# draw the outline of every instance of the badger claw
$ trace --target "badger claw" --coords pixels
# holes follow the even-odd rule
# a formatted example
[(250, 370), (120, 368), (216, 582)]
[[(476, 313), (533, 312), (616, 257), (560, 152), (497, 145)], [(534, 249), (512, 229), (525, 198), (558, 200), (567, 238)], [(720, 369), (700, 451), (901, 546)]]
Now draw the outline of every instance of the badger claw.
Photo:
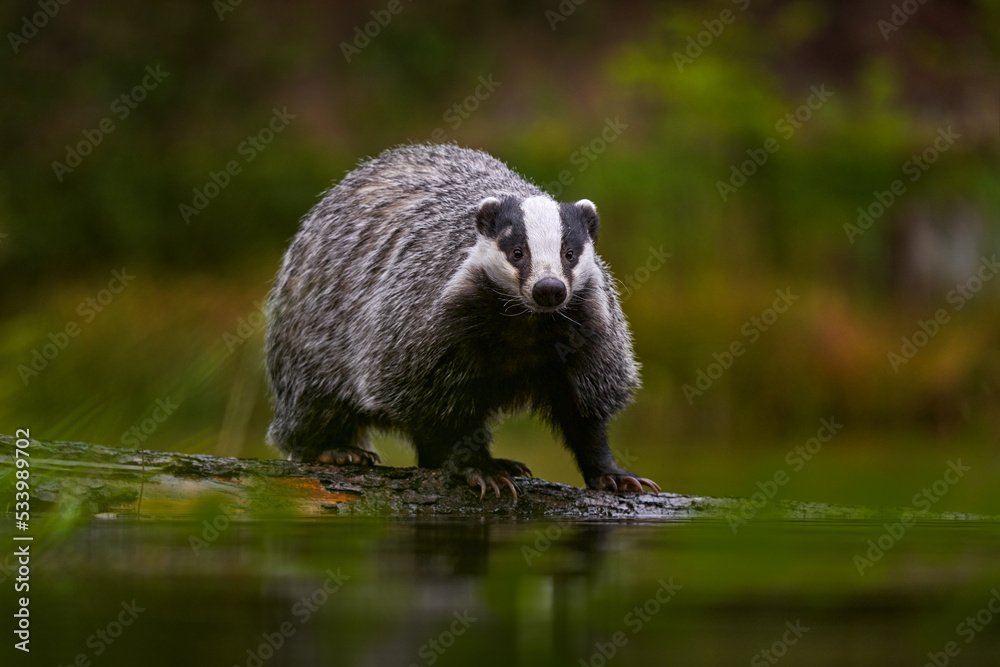
[(651, 480), (647, 478), (640, 478), (642, 477), (636, 479), (641, 487), (637, 490), (641, 492), (642, 490), (642, 486), (645, 486), (658, 495), (662, 491), (658, 484)]
[(653, 493), (659, 493), (661, 489), (658, 484), (649, 479), (637, 476), (633, 473), (623, 471), (620, 473), (603, 475), (596, 480), (594, 484), (587, 484), (592, 488), (599, 490), (607, 490), (615, 492), (632, 492), (643, 493), (643, 487), (648, 487)]
[(321, 463), (333, 465), (366, 465), (373, 466), (378, 464), (381, 460), (379, 455), (375, 452), (369, 451), (354, 447), (346, 446), (344, 447), (332, 448), (323, 452), (317, 457), (317, 461)]
[(516, 486), (510, 478), (502, 472), (487, 472), (472, 468), (469, 468), (464, 471), (464, 478), (467, 484), (474, 490), (478, 488), (480, 492), (480, 501), (484, 500), (487, 489), (492, 489), (498, 499), (501, 499), (501, 485), (505, 486), (510, 489), (515, 501), (517, 500), (517, 491)]

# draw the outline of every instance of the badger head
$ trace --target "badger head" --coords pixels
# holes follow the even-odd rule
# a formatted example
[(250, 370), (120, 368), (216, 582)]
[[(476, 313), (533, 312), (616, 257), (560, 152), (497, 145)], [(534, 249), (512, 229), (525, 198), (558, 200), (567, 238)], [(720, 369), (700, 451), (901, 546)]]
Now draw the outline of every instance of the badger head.
[(594, 249), (598, 226), (598, 217), (595, 205), (586, 199), (573, 203), (558, 203), (546, 196), (534, 196), (529, 198), (505, 197), (501, 199), (489, 197), (480, 202), (474, 219), (479, 238), (470, 258), (483, 271), (501, 294), (515, 298), (529, 311), (540, 313), (556, 311), (568, 304), (575, 294), (591, 281), (601, 279)]

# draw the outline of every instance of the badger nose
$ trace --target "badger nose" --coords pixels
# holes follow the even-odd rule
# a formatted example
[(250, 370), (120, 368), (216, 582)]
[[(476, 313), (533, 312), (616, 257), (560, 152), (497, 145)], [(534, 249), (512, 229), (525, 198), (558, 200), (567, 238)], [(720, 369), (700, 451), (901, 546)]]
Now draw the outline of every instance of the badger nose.
[(557, 278), (551, 277), (546, 277), (538, 281), (534, 286), (532, 290), (532, 298), (539, 306), (546, 307), (555, 307), (560, 305), (565, 300), (567, 292), (566, 287), (562, 281)]

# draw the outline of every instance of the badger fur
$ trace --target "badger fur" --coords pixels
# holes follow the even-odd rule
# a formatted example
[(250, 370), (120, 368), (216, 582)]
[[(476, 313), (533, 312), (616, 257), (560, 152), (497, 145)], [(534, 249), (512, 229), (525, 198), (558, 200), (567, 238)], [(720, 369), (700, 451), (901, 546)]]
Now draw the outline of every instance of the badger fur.
[(630, 402), (639, 382), (629, 331), (606, 265), (595, 252), (599, 216), (593, 202), (559, 203), (485, 153), (449, 145), (409, 145), (387, 151), (356, 168), (327, 193), (303, 221), (284, 258), (267, 305), (266, 357), (275, 413), (267, 440), (291, 459), (339, 464), (373, 464), (378, 461), (367, 435), (371, 429), (399, 432), (411, 439), (421, 467), (443, 467), (482, 493), (505, 485), (517, 496), (511, 477), (531, 475), (525, 464), (491, 457), (489, 425), (501, 414), (529, 407), (550, 423), (574, 455), (589, 488), (639, 492), (643, 484), (658, 491), (657, 485), (617, 466), (607, 444), (607, 422)]

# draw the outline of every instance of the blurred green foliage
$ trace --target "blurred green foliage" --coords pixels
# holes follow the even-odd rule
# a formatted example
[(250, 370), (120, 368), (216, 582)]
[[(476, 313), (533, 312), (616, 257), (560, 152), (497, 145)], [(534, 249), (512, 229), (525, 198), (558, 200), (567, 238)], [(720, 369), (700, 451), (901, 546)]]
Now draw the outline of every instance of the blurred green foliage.
[[(996, 471), (995, 445), (1000, 432), (999, 280), (957, 312), (945, 297), (997, 248), (998, 185), (996, 106), (1000, 25), (992, 2), (927, 5), (885, 40), (876, 23), (891, 16), (891, 3), (809, 1), (733, 3), (585, 3), (551, 29), (545, 3), (472, 4), (452, 2), (408, 3), (360, 49), (358, 35), (385, 5), (352, 3), (241, 4), (220, 19), (210, 2), (187, 5), (68, 4), (0, 64), (6, 94), (0, 113), (0, 272), (8, 288), (0, 311), (0, 419), (4, 433), (28, 425), (36, 436), (118, 444), (137, 426), (147, 447), (268, 456), (261, 439), (270, 416), (260, 362), (260, 326), (250, 323), (298, 221), (322, 192), (363, 158), (395, 144), (441, 138), (489, 151), (564, 200), (590, 197), (602, 212), (600, 250), (624, 285), (645, 383), (636, 405), (615, 424), (615, 441), (678, 491), (745, 493), (832, 414), (847, 426), (826, 460), (796, 492), (836, 500), (877, 499), (842, 487), (856, 463), (903, 470), (905, 480), (919, 480), (957, 451)], [(522, 419), (500, 429), (498, 447), (522, 453), (543, 476), (577, 483), (576, 472), (541, 427)], [(911, 361), (894, 371), (886, 357), (941, 307), (951, 318)], [(843, 229), (898, 178), (907, 191), (853, 243)], [(911, 183), (902, 167), (949, 126), (961, 137)], [(913, 275), (906, 267), (932, 266), (952, 245), (917, 244), (925, 217), (939, 236), (971, 249), (941, 271)], [(800, 298), (752, 342), (743, 329), (787, 288)], [(699, 397), (683, 392), (738, 340), (746, 349)], [(52, 170), (106, 118), (114, 125), (69, 174)], [(121, 266), (137, 277), (87, 322), (83, 313)], [(22, 371), (70, 322), (81, 327), (35, 377)], [(724, 200), (718, 186), (769, 143), (779, 146)], [(247, 140), (266, 128), (276, 108), (295, 117), (248, 161)], [(158, 66), (168, 74), (123, 116), (116, 102)], [(1, 23), (15, 33), (38, 6), (17, 1), (0, 8)], [(227, 181), (187, 223), (179, 210), (213, 181)], [(166, 420), (148, 421), (164, 396), (179, 406)], [(660, 270), (645, 270), (652, 248), (672, 253)], [(413, 458), (388, 440), (388, 461), (407, 464)], [(716, 36), (706, 32), (724, 9), (734, 18)], [(499, 82), (495, 92), (475, 98), (481, 76)], [(817, 89), (833, 93), (815, 108), (804, 107)], [(240, 173), (220, 177), (233, 160)]]

